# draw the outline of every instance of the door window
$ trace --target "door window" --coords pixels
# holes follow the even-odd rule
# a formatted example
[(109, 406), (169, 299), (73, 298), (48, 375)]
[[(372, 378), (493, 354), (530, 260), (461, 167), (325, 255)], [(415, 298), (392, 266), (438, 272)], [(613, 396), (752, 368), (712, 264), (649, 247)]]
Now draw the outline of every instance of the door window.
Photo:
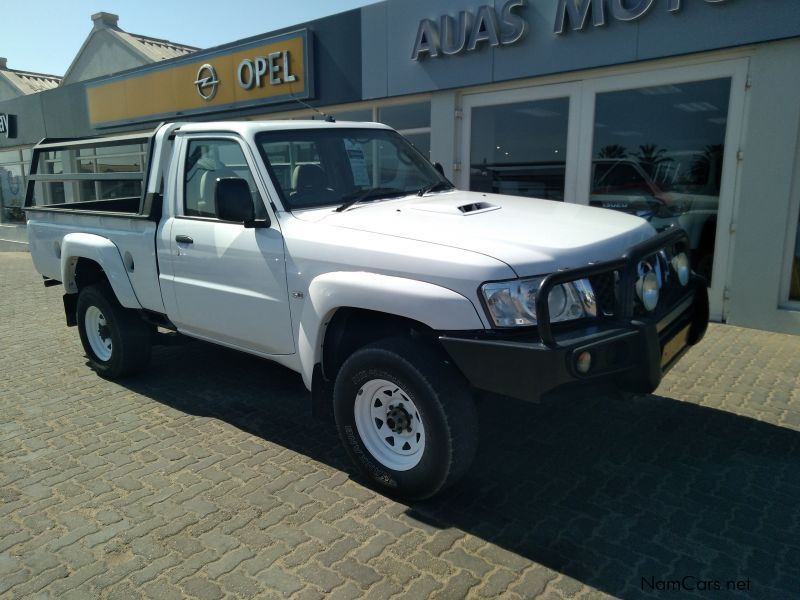
[(263, 219), (266, 215), (266, 210), (256, 187), (254, 178), (248, 165), (241, 147), (237, 141), (225, 139), (191, 139), (188, 144), (186, 155), (184, 175), (184, 215), (211, 218), (217, 218), (215, 199), (217, 180), (221, 178), (240, 178), (245, 180), (249, 185), (253, 200), (256, 219)]
[(590, 204), (635, 214), (648, 220), (658, 231), (676, 224), (684, 228), (690, 236), (694, 269), (710, 281), (712, 269), (731, 81), (729, 78), (601, 93), (596, 98)]
[(557, 98), (508, 104), (474, 107), (472, 111), (470, 149), (470, 190), (499, 193), (558, 200), (563, 201), (565, 188), (566, 154), (569, 112), (569, 98)]

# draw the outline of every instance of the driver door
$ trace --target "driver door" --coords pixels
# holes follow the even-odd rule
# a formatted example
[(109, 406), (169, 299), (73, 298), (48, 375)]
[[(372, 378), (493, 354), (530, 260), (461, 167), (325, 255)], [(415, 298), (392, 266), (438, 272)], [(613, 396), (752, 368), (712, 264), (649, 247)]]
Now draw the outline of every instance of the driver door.
[(269, 213), (264, 201), (267, 192), (254, 173), (254, 161), (248, 147), (235, 136), (187, 136), (183, 141), (182, 162), (182, 180), (176, 193), (177, 208), (170, 235), (172, 274), (175, 308), (173, 322), (186, 334), (261, 354), (289, 354), (294, 352), (288, 298), (283, 239), (276, 218), (272, 214), (270, 226), (265, 228), (245, 228), (243, 224), (218, 219), (215, 203), (216, 180), (223, 177), (238, 177), (247, 181), (252, 193), (256, 219), (266, 219)]

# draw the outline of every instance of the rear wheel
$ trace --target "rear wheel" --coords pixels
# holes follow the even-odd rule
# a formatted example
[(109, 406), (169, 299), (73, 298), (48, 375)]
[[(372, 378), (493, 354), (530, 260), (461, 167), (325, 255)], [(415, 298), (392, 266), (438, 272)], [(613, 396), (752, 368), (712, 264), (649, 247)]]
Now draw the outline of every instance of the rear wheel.
[(150, 360), (153, 330), (153, 326), (143, 321), (135, 311), (120, 306), (108, 282), (103, 282), (84, 287), (79, 294), (77, 304), (77, 322), (81, 341), (92, 368), (101, 376), (111, 379), (123, 377), (139, 371), (146, 367)]
[(473, 459), (477, 442), (477, 418), (470, 390), (460, 373), (429, 347), (407, 339), (397, 338), (374, 343), (357, 351), (345, 361), (336, 379), (334, 391), (334, 411), (340, 436), (349, 454), (356, 464), (382, 492), (414, 500), (430, 497), (456, 482), (468, 469)]

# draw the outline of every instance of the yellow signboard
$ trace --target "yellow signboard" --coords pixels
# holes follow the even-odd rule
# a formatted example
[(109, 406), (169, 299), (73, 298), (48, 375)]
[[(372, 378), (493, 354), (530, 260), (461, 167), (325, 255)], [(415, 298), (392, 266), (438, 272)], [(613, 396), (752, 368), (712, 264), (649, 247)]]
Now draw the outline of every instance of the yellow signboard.
[(312, 92), (312, 75), (308, 60), (308, 33), (304, 30), (236, 47), (216, 54), (207, 54), (178, 61), (88, 85), (86, 90), (90, 124), (94, 127), (104, 127), (134, 122), (268, 104), (310, 97)]

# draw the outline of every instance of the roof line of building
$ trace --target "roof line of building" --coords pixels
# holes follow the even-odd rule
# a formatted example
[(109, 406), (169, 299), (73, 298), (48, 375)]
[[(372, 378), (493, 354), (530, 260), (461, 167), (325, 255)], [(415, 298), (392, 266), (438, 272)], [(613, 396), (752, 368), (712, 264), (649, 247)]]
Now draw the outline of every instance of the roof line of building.
[(61, 77), (56, 75), (46, 74), (34, 72), (15, 69), (5, 68), (6, 69), (0, 69), (1, 71), (13, 73), (22, 76), (29, 76), (38, 78), (49, 79), (60, 81)]
[(175, 47), (179, 49), (184, 49), (192, 51), (197, 51), (202, 49), (202, 48), (180, 43), (174, 42), (170, 40), (153, 37), (135, 33), (120, 29), (123, 32), (131, 36), (147, 41)]
[(0, 57), (0, 71), (4, 71), (14, 73), (19, 75), (53, 79), (60, 80), (61, 76), (51, 74), (47, 74), (24, 70), (16, 69), (11, 68), (7, 66), (7, 58), (3, 57)]

